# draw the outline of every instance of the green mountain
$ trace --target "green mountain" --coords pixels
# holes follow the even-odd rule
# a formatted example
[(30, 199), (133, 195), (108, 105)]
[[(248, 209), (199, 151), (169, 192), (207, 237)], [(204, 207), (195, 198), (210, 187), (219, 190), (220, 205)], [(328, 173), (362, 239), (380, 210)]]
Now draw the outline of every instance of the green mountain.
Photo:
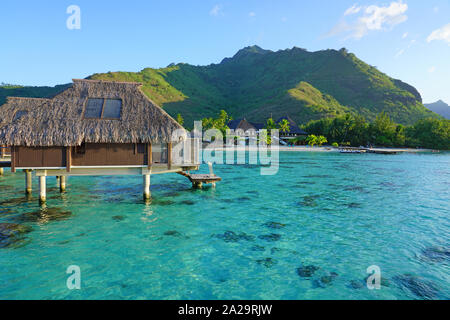
[(305, 123), (310, 120), (339, 115), (347, 112), (361, 114), (371, 121), (382, 111), (386, 111), (394, 121), (405, 124), (412, 124), (417, 120), (428, 116), (438, 117), (423, 106), (419, 92), (410, 85), (391, 78), (360, 60), (354, 54), (348, 53), (345, 49), (310, 52), (303, 49), (296, 48), (274, 52), (254, 46), (242, 49), (234, 57), (224, 59), (221, 63), (207, 66), (194, 66), (186, 64), (179, 64), (160, 69), (145, 69), (137, 73), (118, 72), (103, 74), (95, 74), (90, 78), (126, 81), (141, 81), (148, 96), (161, 105), (172, 115), (181, 114), (189, 125), (193, 120), (215, 115), (221, 109), (225, 109), (235, 118), (245, 117), (249, 120), (264, 122), (271, 114), (274, 118), (288, 115), (299, 123)]
[(225, 109), (234, 118), (246, 117), (250, 121), (262, 122), (272, 115), (275, 118), (288, 115), (299, 123), (305, 123), (310, 120), (341, 115), (346, 113), (361, 114), (371, 121), (382, 111), (386, 111), (394, 121), (404, 124), (411, 124), (424, 117), (440, 117), (424, 107), (419, 92), (411, 86), (398, 80), (393, 79), (357, 58), (354, 54), (348, 53), (346, 49), (311, 52), (298, 48), (276, 51), (264, 50), (257, 46), (243, 48), (231, 58), (225, 58), (221, 63), (204, 66), (195, 66), (183, 63), (159, 69), (146, 68), (140, 72), (113, 72), (93, 75), (89, 78), (93, 79), (123, 81), (137, 81), (143, 83), (143, 91), (155, 102), (160, 105), (173, 116), (179, 113), (185, 118), (185, 123), (190, 127), (194, 120), (216, 115), (220, 109)]
[(441, 100), (438, 101), (434, 103), (426, 104), (425, 103), (425, 107), (430, 110), (442, 116), (447, 119), (450, 119), (450, 106), (443, 101)]
[(21, 97), (25, 97), (44, 98), (51, 97), (64, 90), (71, 85), (67, 84), (65, 85), (58, 85), (54, 87), (44, 87), (46, 86), (39, 87), (12, 85), (0, 85), (0, 106), (6, 102), (6, 98), (9, 96)]

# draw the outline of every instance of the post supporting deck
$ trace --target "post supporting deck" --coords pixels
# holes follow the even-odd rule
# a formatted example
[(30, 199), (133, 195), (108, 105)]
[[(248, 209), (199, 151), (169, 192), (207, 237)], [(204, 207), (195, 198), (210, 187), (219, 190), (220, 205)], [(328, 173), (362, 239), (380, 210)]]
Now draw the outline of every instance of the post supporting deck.
[(202, 189), (203, 185), (203, 184), (202, 182), (194, 181), (193, 184), (193, 188), (198, 189)]
[(60, 188), (60, 192), (62, 192), (62, 193), (66, 191), (66, 176), (60, 176), (59, 179)]
[(149, 200), (151, 198), (150, 185), (150, 175), (148, 174), (144, 175), (143, 176), (143, 181), (144, 187), (143, 196), (144, 200)]
[(26, 189), (26, 194), (28, 195), (32, 194), (32, 171), (30, 170), (25, 170)]
[(39, 179), (39, 200), (40, 204), (42, 204), (46, 202), (46, 176), (40, 176)]
[(2, 168), (0, 168), (0, 175), (1, 177), (4, 173), (4, 169)]
[(168, 169), (171, 170), (172, 166), (172, 144), (170, 141), (167, 145), (167, 153), (168, 151), (167, 155), (168, 157), (167, 156), (168, 162)]
[(16, 171), (16, 148), (15, 146), (11, 146), (11, 173), (15, 173)]

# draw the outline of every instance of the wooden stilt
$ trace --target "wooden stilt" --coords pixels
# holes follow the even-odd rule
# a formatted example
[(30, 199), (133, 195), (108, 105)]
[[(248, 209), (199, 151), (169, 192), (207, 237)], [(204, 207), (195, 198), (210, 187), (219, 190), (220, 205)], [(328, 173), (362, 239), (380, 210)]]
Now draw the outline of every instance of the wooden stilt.
[(16, 159), (15, 161), (16, 157), (16, 147), (12, 146), (11, 147), (11, 172), (14, 173), (16, 172), (16, 164), (15, 166)]
[(148, 144), (147, 145), (147, 149), (148, 159), (147, 157), (148, 165), (148, 169), (151, 169), (153, 161), (152, 156), (152, 144), (150, 143)]
[(149, 174), (147, 175), (143, 175), (144, 190), (143, 194), (144, 200), (149, 200), (151, 198), (150, 185), (150, 176)]
[(39, 200), (40, 204), (42, 204), (46, 202), (46, 176), (40, 176), (39, 179)]
[(60, 183), (59, 181), (60, 185), (60, 192), (65, 192), (66, 190), (66, 176), (61, 176), (59, 177)]
[(26, 189), (26, 194), (32, 194), (32, 171), (30, 170), (25, 170)]
[(71, 153), (72, 148), (70, 147), (66, 147), (66, 170), (67, 172), (71, 172), (72, 160), (72, 151)]
[(1, 177), (4, 173), (4, 169), (2, 168), (0, 168), (0, 175)]
[(193, 183), (193, 188), (198, 189), (202, 189), (203, 183), (201, 182), (196, 181), (194, 182)]
[(171, 170), (172, 166), (172, 144), (170, 141), (167, 145), (168, 159), (167, 157), (168, 161), (168, 169)]

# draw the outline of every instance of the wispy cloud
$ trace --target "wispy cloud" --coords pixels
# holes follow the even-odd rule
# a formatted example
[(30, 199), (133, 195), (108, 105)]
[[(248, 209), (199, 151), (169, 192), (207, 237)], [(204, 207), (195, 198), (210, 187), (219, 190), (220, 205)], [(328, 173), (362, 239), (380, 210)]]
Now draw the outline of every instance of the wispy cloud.
[(400, 50), (396, 53), (395, 58), (399, 58), (405, 51), (405, 49), (402, 49)]
[(218, 4), (216, 5), (211, 9), (209, 14), (212, 16), (219, 16), (217, 15), (221, 14), (222, 8), (222, 6)]
[[(344, 13), (344, 17), (328, 34), (328, 36), (334, 36), (340, 34), (347, 34), (346, 38), (360, 39), (366, 35), (371, 31), (382, 30), (387, 30), (407, 20), (406, 12), (408, 9), (408, 5), (401, 0), (393, 2), (388, 6), (381, 6), (373, 5), (362, 7), (355, 5), (347, 9)], [(356, 17), (351, 21), (345, 20), (350, 16)]]
[(433, 66), (429, 68), (428, 71), (430, 73), (434, 73), (436, 71), (436, 67), (434, 66)]
[(252, 11), (252, 12), (249, 13), (249, 17), (255, 17), (256, 15), (256, 13)]
[(450, 46), (450, 23), (434, 31), (428, 36), (427, 41), (427, 42), (438, 41), (444, 41), (448, 43)]
[(363, 8), (361, 7), (356, 4), (346, 10), (344, 14), (344, 16), (353, 15), (351, 14), (356, 14)]
[(408, 36), (408, 32), (406, 32), (402, 35), (402, 39), (406, 39)]
[(395, 55), (395, 58), (399, 58), (401, 56), (417, 42), (414, 38), (413, 40), (409, 41), (409, 43), (407, 47), (399, 50)]

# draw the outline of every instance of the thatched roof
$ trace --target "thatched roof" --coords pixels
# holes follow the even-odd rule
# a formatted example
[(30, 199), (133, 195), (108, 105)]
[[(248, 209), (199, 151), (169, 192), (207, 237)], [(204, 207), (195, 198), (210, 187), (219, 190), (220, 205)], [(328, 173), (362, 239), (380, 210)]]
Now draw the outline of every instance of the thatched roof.
[[(7, 145), (40, 146), (76, 146), (84, 142), (91, 143), (154, 143), (171, 141), (172, 133), (176, 130), (185, 130), (162, 109), (154, 103), (140, 90), (141, 84), (126, 82), (111, 82), (92, 80), (73, 80), (73, 87), (71, 87), (51, 99), (39, 99), (40, 106), (36, 107), (38, 103), (31, 107), (29, 101), (38, 99), (22, 99), (18, 98), (8, 99), (8, 103), (0, 108), (1, 113), (5, 116), (5, 124), (0, 127), (0, 142)], [(119, 99), (123, 100), (120, 119), (84, 119), (84, 113), (88, 98)], [(30, 109), (28, 113), (13, 122), (14, 114), (28, 105)]]
[(283, 121), (283, 120), (287, 120), (289, 123), (290, 129), (289, 133), (291, 134), (304, 135), (309, 135), (304, 130), (300, 129), (300, 128), (297, 123), (288, 116), (284, 117), (279, 118), (276, 123), (279, 123)]
[(238, 119), (230, 121), (227, 125), (230, 129), (234, 130), (241, 129), (245, 132), (248, 130), (253, 130), (257, 131), (258, 130), (263, 129), (264, 125), (262, 124), (250, 122), (248, 121), (244, 118), (245, 119)]
[(34, 98), (10, 97), (8, 97), (6, 103), (2, 106), (0, 106), (0, 129), (6, 125), (15, 122), (20, 116), (24, 117), (25, 113), (31, 112), (35, 110), (48, 101), (48, 99)]

